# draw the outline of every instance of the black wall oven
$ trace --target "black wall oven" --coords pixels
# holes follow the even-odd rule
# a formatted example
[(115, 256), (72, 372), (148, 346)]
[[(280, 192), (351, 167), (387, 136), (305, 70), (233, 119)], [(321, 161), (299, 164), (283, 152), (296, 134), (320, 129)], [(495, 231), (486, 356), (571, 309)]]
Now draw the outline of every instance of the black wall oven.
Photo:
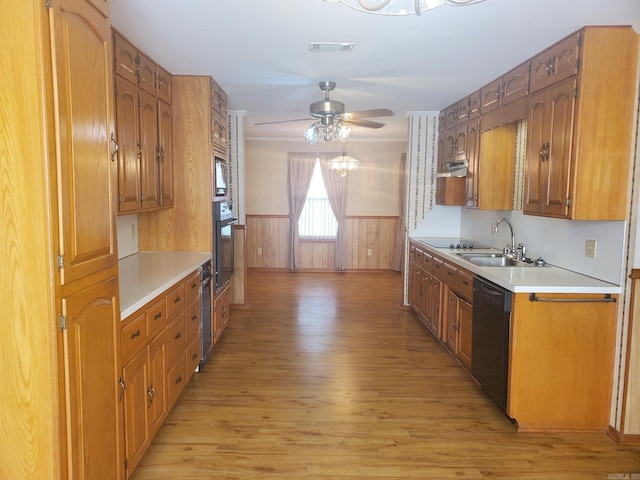
[(233, 224), (238, 220), (233, 216), (232, 203), (225, 201), (213, 202), (214, 222), (214, 249), (213, 253), (214, 273), (214, 292), (217, 294), (232, 277), (234, 269), (234, 235)]

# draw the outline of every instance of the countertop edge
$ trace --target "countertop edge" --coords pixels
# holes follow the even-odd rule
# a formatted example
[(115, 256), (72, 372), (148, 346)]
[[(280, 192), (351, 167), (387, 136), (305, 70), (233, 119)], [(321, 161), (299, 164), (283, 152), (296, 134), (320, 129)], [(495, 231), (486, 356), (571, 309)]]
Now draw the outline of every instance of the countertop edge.
[[(121, 321), (126, 319), (139, 309), (178, 282), (182, 280), (207, 261), (212, 259), (212, 254), (208, 252), (139, 252), (119, 260), (119, 278)], [(153, 277), (149, 271), (148, 267), (153, 267)], [(168, 266), (164, 270), (162, 266)]]
[[(622, 294), (621, 286), (552, 265), (547, 267), (482, 267), (459, 258), (447, 248), (436, 248), (422, 241), (417, 237), (409, 237), (409, 240), (417, 243), (424, 249), (445, 259), (451, 263), (482, 277), (514, 293), (563, 293)], [(547, 268), (556, 269), (556, 273), (560, 272), (574, 280), (574, 284), (553, 285), (552, 282), (548, 283), (540, 282), (534, 284), (526, 282), (515, 283), (505, 279), (505, 274), (512, 272), (516, 269), (525, 276), (528, 270), (532, 273), (541, 274), (540, 268)], [(488, 249), (476, 249), (477, 252), (500, 252), (496, 249), (490, 248)], [(499, 271), (503, 275), (498, 275)]]

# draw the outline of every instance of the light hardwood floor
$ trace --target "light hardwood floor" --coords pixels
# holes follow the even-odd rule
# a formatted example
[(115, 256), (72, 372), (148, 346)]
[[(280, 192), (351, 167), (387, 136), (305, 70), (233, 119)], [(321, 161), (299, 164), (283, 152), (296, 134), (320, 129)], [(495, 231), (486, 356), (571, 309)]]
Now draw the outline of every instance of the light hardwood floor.
[(609, 474), (630, 474), (626, 479), (640, 478), (640, 447), (620, 446), (603, 434), (518, 434), (507, 417), (501, 413), (462, 368), (426, 330), (412, 313), (400, 309), (401, 276), (393, 273), (277, 273), (251, 272), (248, 276), (248, 310), (232, 310), (229, 326), (205, 367), (187, 387), (134, 474), (133, 480), (184, 479), (392, 479), (593, 479), (626, 478)]

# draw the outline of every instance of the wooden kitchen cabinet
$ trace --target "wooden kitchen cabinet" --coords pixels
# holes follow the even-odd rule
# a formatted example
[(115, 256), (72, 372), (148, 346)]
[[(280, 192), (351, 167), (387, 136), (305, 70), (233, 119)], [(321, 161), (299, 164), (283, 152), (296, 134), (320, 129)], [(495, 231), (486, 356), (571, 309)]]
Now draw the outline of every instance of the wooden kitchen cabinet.
[(140, 121), (137, 158), (139, 163), (141, 187), (140, 210), (151, 209), (160, 207), (159, 180), (158, 143), (158, 120), (157, 101), (155, 97), (147, 92), (139, 89), (138, 91), (139, 99), (139, 123)]
[(471, 366), (472, 301), (473, 295), (473, 274), (434, 255), (421, 248), (416, 243), (411, 242), (409, 248), (409, 303), (418, 317), (437, 339), (442, 342), (468, 371)]
[(118, 214), (124, 214), (172, 207), (174, 196), (173, 149), (172, 142), (171, 75), (142, 53), (117, 31), (113, 30), (116, 115), (118, 150)]
[(0, 250), (4, 253), (0, 288), (6, 327), (0, 340), (3, 384), (2, 414), (1, 477), (11, 479), (123, 478), (122, 405), (119, 400), (120, 364), (118, 274), (115, 227), (115, 164), (112, 160), (113, 111), (109, 9), (107, 1), (58, 0), (48, 5), (39, 1), (4, 2), (0, 19), (3, 50), (1, 93), (2, 129), (0, 136), (3, 186), (0, 193), (0, 209), (3, 220)]
[(168, 413), (166, 397), (166, 333), (164, 329), (153, 341), (143, 347), (132, 360), (123, 367), (123, 379), (126, 385), (124, 398), (125, 410), (125, 438), (127, 478), (129, 477), (142, 458), (156, 433), (162, 424)]
[(532, 94), (536, 92), (577, 74), (579, 65), (579, 54), (582, 32), (582, 30), (573, 34), (538, 54), (531, 59), (530, 90)]
[(554, 302), (531, 301), (528, 294), (515, 294), (511, 317), (507, 408), (506, 412), (516, 423), (520, 431), (541, 431), (554, 430), (577, 431), (606, 431), (609, 421), (615, 349), (617, 303), (580, 303), (579, 300), (603, 300), (605, 296), (594, 294), (538, 294), (536, 298), (550, 299)]
[(164, 207), (172, 207), (174, 204), (175, 193), (174, 192), (174, 167), (173, 146), (172, 141), (173, 137), (172, 133), (173, 127), (172, 112), (171, 105), (162, 100), (158, 100), (158, 140), (160, 199), (160, 204)]
[[(124, 425), (126, 478), (130, 477), (156, 434), (199, 364), (200, 334), (199, 271), (194, 271), (188, 276), (169, 288), (121, 322), (120, 331), (122, 346), (122, 372), (124, 404)], [(193, 357), (194, 353), (198, 353), (197, 362)]]
[[(539, 63), (532, 62), (532, 93), (529, 104), (527, 151), (525, 166), (524, 213), (529, 214), (583, 220), (626, 220), (627, 212), (629, 175), (631, 170), (629, 152), (631, 147), (634, 110), (629, 98), (634, 98), (638, 52), (637, 35), (629, 27), (588, 27), (560, 42), (538, 57)], [(539, 81), (534, 90), (533, 83), (541, 68), (539, 64), (550, 55), (552, 60), (548, 82)], [(577, 55), (579, 63), (574, 62)]]
[(229, 305), (230, 301), (229, 297), (230, 293), (230, 286), (227, 284), (220, 292), (216, 293), (214, 300), (213, 317), (213, 321), (214, 343), (218, 341), (228, 324), (229, 318)]

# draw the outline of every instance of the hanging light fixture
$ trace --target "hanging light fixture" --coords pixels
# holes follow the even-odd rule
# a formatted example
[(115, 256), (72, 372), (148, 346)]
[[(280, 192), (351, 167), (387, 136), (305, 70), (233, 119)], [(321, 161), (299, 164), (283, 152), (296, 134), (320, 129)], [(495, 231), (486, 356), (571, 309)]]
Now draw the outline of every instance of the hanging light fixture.
[(332, 159), (328, 161), (328, 165), (330, 169), (340, 176), (344, 177), (349, 174), (355, 170), (359, 168), (359, 161), (354, 158), (349, 156), (345, 152), (343, 154)]
[(324, 0), (331, 3), (341, 3), (351, 8), (369, 13), (385, 15), (420, 15), (424, 12), (443, 5), (456, 6), (465, 6), (480, 3), (486, 0)]
[(303, 136), (309, 144), (315, 144), (320, 139), (329, 142), (334, 140), (338, 140), (342, 143), (346, 143), (352, 132), (352, 128), (340, 121), (334, 122), (332, 118), (328, 118), (324, 117), (311, 125), (303, 132)]

